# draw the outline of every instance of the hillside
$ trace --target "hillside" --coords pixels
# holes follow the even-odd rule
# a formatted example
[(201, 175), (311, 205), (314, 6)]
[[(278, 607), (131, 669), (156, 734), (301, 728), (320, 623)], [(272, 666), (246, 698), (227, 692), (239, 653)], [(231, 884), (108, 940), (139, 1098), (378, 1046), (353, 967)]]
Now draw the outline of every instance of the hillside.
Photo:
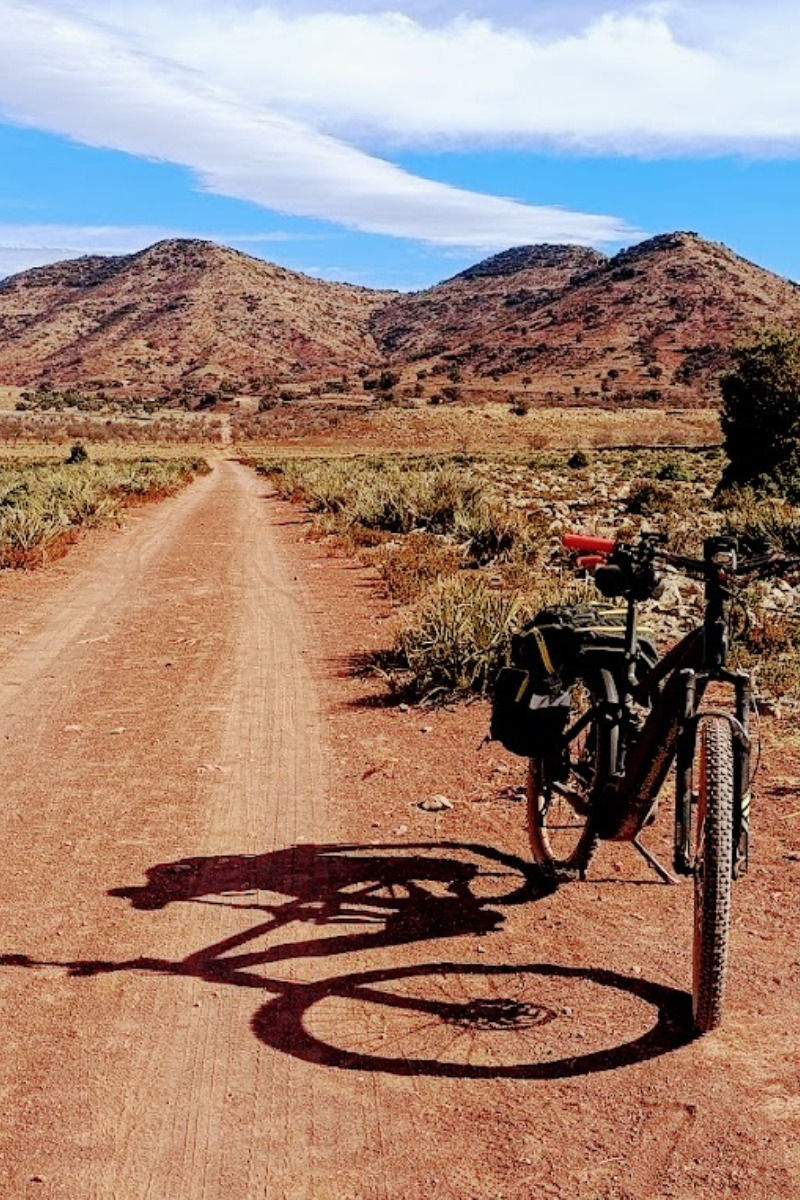
[[(506, 297), (500, 318), (472, 328), (459, 338), (454, 330), (447, 346), (439, 345), (432, 361), (418, 364), (424, 369), (458, 368), (463, 379), (492, 379), (514, 387), (529, 379), (533, 394), (589, 399), (606, 397), (664, 399), (689, 402), (701, 398), (724, 364), (726, 348), (738, 338), (769, 323), (800, 327), (800, 287), (739, 257), (722, 245), (710, 243), (689, 232), (658, 236), (606, 260), (599, 257), (585, 272), (573, 274), (559, 290), (524, 295), (521, 285), (527, 269), (502, 276)], [(492, 269), (498, 260), (493, 259), (433, 292), (460, 295), (466, 285), (495, 299), (499, 276)], [(410, 305), (404, 297), (377, 313), (374, 322), (382, 347), (390, 353), (394, 344), (383, 332), (395, 312), (399, 324)], [(475, 310), (489, 311), (490, 306), (473, 297)]]
[(371, 324), (376, 340), (387, 355), (397, 362), (435, 355), (452, 349), (467, 340), (482, 339), (486, 331), (514, 319), (519, 309), (546, 303), (561, 294), (575, 277), (602, 266), (607, 259), (597, 251), (572, 246), (543, 245), (515, 248), (477, 264), (449, 280), (416, 294), (399, 297), (375, 313)]
[(368, 328), (369, 316), (393, 294), (316, 280), (209, 242), (193, 240), (164, 241), (137, 254), (111, 257), (90, 257), (30, 270), (0, 283), (0, 382), (23, 385), (46, 376), (60, 383), (96, 381), (136, 384), (146, 391), (192, 384), (210, 386), (224, 379), (255, 387), (263, 378), (330, 374), (377, 363), (381, 359)]
[(0, 385), (25, 386), (48, 379), (57, 384), (105, 385), (144, 395), (211, 390), (224, 381), (241, 391), (258, 393), (270, 380), (296, 382), (351, 377), (388, 365), (401, 372), (405, 386), (430, 378), (416, 393), (422, 400), (436, 390), (436, 376), (444, 375), (464, 386), (463, 395), (523, 392), (534, 399), (579, 402), (645, 400), (690, 406), (714, 395), (714, 382), (732, 341), (767, 324), (800, 327), (800, 287), (692, 233), (675, 233), (659, 236), (609, 258), (593, 250), (567, 246), (524, 246), (496, 255), (421, 293), (404, 295), (324, 282), (204, 241), (168, 240), (134, 255), (85, 258), (31, 270), (0, 283)]

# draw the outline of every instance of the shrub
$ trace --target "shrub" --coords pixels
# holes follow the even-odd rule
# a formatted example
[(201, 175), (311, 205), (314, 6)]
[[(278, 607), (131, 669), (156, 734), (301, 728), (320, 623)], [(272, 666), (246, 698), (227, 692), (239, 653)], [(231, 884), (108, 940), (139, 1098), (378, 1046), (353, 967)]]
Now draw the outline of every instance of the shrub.
[(697, 501), (694, 489), (684, 485), (675, 485), (650, 478), (634, 480), (626, 506), (627, 510), (631, 514), (648, 518), (692, 513), (697, 508)]
[(70, 465), (82, 464), (89, 459), (88, 453), (82, 442), (76, 441), (72, 446), (65, 462)]
[(800, 334), (776, 329), (763, 332), (746, 344), (735, 347), (731, 352), (732, 368), (721, 380), (722, 406), (722, 427), (729, 464), (723, 475), (722, 486), (749, 484), (759, 491), (776, 491), (792, 498), (800, 497)]
[(409, 614), (405, 624), (397, 635), (389, 663), (405, 674), (408, 694), (426, 703), (439, 702), (472, 694), (484, 695), (490, 690), (501, 667), (509, 662), (512, 636), (541, 608), (554, 603), (572, 603), (585, 599), (584, 588), (571, 584), (565, 591), (552, 581), (540, 580), (535, 589), (508, 591), (492, 588), (481, 575), (462, 573), (452, 578), (442, 580)]
[(665, 482), (691, 482), (692, 476), (685, 464), (678, 459), (668, 459), (657, 468), (654, 473), (657, 480)]
[(746, 555), (761, 555), (777, 551), (794, 555), (800, 553), (800, 513), (786, 502), (777, 499), (761, 500), (749, 489), (734, 489), (720, 495), (718, 502), (724, 513), (722, 533), (737, 536), (742, 552)]
[(0, 462), (0, 567), (31, 567), (60, 552), (77, 536), (79, 530), (115, 518), (123, 502), (135, 499), (160, 497), (176, 490), (207, 465), (196, 460), (136, 460), (103, 464), (89, 462), (88, 458), (69, 463), (25, 465)]
[(760, 610), (755, 621), (750, 622), (737, 644), (737, 656), (741, 666), (754, 672), (758, 690), (772, 696), (797, 698), (800, 694), (800, 620), (795, 613), (783, 613)]
[(428, 702), (466, 693), (485, 694), (502, 666), (508, 661), (512, 635), (529, 614), (523, 599), (492, 591), (483, 579), (467, 576), (460, 576), (440, 583), (429, 597), (413, 612), (397, 637), (394, 650), (398, 663), (409, 672), (412, 694)]
[(567, 461), (567, 466), (572, 469), (584, 469), (591, 465), (591, 459), (588, 453), (583, 450), (576, 450)]
[(391, 596), (398, 604), (405, 605), (414, 602), (435, 583), (458, 572), (463, 564), (463, 555), (457, 547), (444, 541), (438, 536), (426, 533), (410, 534), (401, 544), (382, 545), (374, 553), (372, 560), (383, 579)]

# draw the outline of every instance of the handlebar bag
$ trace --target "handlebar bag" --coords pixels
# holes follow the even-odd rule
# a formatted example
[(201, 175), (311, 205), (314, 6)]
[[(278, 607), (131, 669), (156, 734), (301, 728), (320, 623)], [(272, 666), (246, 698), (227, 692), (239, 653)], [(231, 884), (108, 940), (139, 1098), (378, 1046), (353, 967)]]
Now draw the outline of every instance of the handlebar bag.
[(570, 690), (558, 695), (538, 692), (531, 672), (517, 667), (505, 667), (499, 672), (493, 693), (491, 723), (491, 738), (498, 741), (511, 753), (527, 758), (558, 757), (570, 712)]

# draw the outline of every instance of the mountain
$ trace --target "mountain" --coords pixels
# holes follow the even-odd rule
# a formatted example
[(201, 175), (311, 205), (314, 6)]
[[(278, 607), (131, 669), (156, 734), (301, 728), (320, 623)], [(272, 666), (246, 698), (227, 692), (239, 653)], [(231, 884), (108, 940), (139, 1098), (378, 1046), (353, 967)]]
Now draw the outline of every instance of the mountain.
[(520, 306), (541, 305), (561, 294), (573, 278), (603, 265), (608, 260), (597, 251), (572, 246), (540, 245), (512, 249), (479, 263), (451, 279), (416, 294), (399, 297), (375, 313), (371, 326), (377, 342), (388, 356), (397, 361), (433, 356), (451, 349), (474, 337), (480, 339), (486, 330), (513, 320)]
[[(377, 312), (372, 323), (383, 351), (394, 354), (398, 328), (405, 334), (409, 309), (435, 293), (437, 305), (453, 291), (459, 299), (471, 287), (472, 313), (484, 312), (488, 319), (480, 325), (466, 316), (461, 337), (456, 326), (437, 323), (441, 341), (418, 366), (436, 371), (457, 369), (462, 379), (491, 379), (516, 388), (527, 378), (534, 393), (589, 399), (612, 395), (622, 398), (693, 400), (713, 385), (732, 342), (765, 325), (780, 324), (800, 329), (800, 287), (695, 234), (678, 232), (659, 236), (609, 258), (596, 255), (571, 275), (554, 271), (562, 286), (532, 288), (523, 282), (530, 272), (523, 255), (519, 269), (500, 275), (497, 270), (512, 261), (505, 256), (489, 260), (450, 282), (410, 300), (403, 296)], [(497, 290), (502, 279), (506, 298)]]
[(369, 329), (370, 314), (394, 295), (346, 285), (323, 282), (209, 242), (188, 239), (163, 241), (135, 255), (81, 258), (27, 271), (0, 283), (0, 380), (20, 386), (45, 377), (60, 383), (98, 381), (134, 382), (146, 391), (190, 384), (208, 386), (225, 379), (247, 383), (273, 376), (288, 377), (343, 372), (377, 364), (382, 359)]
[[(407, 384), (444, 374), (464, 387), (463, 394), (523, 391), (535, 398), (579, 402), (645, 400), (692, 404), (709, 397), (731, 342), (767, 324), (800, 328), (800, 287), (690, 232), (658, 236), (609, 258), (591, 249), (549, 245), (520, 247), (498, 254), (423, 292), (407, 295), (323, 282), (203, 240), (170, 240), (133, 255), (85, 258), (30, 270), (0, 283), (0, 384), (25, 386), (47, 379), (56, 384), (110, 385), (147, 395), (214, 389), (224, 380), (242, 391), (257, 392), (273, 379), (290, 382), (329, 380), (390, 366)], [(437, 385), (432, 381), (419, 389), (426, 395)]]

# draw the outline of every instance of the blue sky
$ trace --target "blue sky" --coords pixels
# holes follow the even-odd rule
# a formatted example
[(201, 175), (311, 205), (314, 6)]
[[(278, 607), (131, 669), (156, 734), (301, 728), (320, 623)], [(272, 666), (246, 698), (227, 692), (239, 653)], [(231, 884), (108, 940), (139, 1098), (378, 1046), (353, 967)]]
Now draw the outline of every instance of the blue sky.
[(166, 236), (206, 236), (311, 274), (375, 286), (422, 288), (491, 253), (523, 242), (569, 241), (611, 251), (644, 237), (675, 228), (693, 229), (782, 274), (800, 279), (800, 245), (794, 227), (800, 180), (800, 78), (795, 59), (800, 12), (786, 0), (636, 3), (619, 0), (494, 0), (327, 1), (207, 0), (0, 0), (0, 275), (80, 253), (126, 253)]

